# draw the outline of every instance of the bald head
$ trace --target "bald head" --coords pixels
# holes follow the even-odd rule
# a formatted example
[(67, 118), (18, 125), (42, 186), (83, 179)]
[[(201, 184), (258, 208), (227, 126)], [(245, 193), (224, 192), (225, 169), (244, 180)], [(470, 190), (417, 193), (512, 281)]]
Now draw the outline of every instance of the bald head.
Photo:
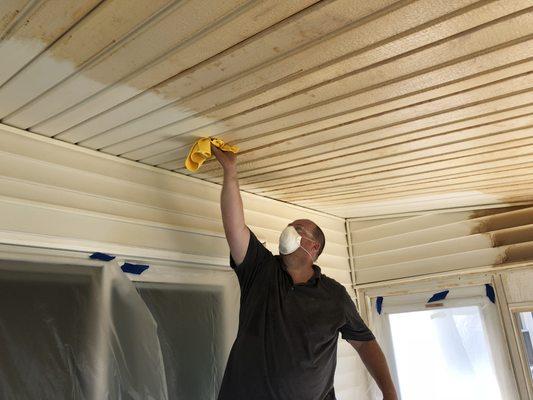
[(290, 223), (289, 225), (293, 225), (296, 229), (301, 228), (306, 233), (314, 240), (320, 244), (320, 247), (317, 253), (316, 259), (321, 254), (324, 248), (325, 244), (325, 236), (323, 232), (317, 224), (312, 221), (308, 219), (299, 219)]

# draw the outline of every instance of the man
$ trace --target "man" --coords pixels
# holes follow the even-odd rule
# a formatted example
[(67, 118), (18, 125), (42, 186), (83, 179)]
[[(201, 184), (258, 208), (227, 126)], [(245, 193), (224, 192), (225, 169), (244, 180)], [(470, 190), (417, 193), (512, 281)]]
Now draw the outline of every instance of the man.
[(239, 190), (235, 154), (222, 151), (212, 145), (213, 153), (224, 169), (224, 178), (221, 196), (221, 209), (225, 233), (230, 249), (230, 264), (238, 278), (241, 290), (239, 324), (237, 337), (232, 347), (217, 400), (336, 400), (333, 381), (336, 364), (337, 341), (339, 332), (357, 351), (381, 390), (385, 400), (396, 400), (396, 394), (384, 356), (372, 333), (361, 319), (344, 286), (321, 273), (320, 267), (314, 264), (324, 247), (325, 241), (324, 235), (320, 228), (310, 220), (302, 219), (291, 222), (281, 233), (279, 247), (280, 255), (274, 255), (260, 243), (254, 233), (245, 225), (242, 201)]

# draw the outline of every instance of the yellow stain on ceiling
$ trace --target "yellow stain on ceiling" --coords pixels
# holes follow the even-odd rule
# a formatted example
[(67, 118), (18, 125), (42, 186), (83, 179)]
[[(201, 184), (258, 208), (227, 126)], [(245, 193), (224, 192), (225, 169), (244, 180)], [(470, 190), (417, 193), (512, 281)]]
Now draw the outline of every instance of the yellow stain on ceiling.
[[(221, 1), (123, 0), (46, 1), (8, 0), (0, 3), (0, 116), (3, 124), (180, 173), (191, 174), (183, 166), (188, 150), (198, 137), (215, 136), (240, 147), (239, 164), (240, 183), (243, 190), (344, 217), (352, 217), (526, 204), (533, 202), (533, 5), (531, 1), (420, 0), (416, 1), (372, 0)], [(195, 176), (221, 184), (222, 172), (216, 161), (208, 161)]]

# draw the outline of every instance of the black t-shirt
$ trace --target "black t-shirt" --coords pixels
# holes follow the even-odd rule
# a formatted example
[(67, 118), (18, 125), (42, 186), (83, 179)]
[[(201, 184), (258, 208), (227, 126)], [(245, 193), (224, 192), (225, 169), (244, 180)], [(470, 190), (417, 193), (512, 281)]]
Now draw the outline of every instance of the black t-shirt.
[(230, 254), (230, 264), (238, 276), (241, 291), (238, 335), (232, 347), (217, 400), (335, 400), (333, 382), (336, 363), (338, 334), (341, 333), (343, 339), (373, 340), (374, 336), (361, 319), (352, 300), (344, 286), (321, 273), (319, 266), (313, 264), (314, 276), (305, 283), (294, 285), (279, 255), (274, 255), (260, 243), (252, 231), (244, 261), (237, 267)]

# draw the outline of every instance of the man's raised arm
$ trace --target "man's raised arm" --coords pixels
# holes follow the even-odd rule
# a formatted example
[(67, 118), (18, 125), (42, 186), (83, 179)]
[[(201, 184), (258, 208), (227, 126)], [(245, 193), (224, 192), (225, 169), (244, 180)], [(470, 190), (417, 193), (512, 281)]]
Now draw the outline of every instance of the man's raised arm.
[(221, 195), (221, 210), (224, 229), (226, 238), (228, 242), (233, 259), (237, 265), (241, 264), (245, 257), (248, 246), (250, 236), (250, 232), (245, 223), (242, 200), (239, 189), (236, 164), (236, 154), (229, 152), (225, 152), (212, 145), (210, 145), (215, 156), (223, 168), (224, 174), (223, 185)]

